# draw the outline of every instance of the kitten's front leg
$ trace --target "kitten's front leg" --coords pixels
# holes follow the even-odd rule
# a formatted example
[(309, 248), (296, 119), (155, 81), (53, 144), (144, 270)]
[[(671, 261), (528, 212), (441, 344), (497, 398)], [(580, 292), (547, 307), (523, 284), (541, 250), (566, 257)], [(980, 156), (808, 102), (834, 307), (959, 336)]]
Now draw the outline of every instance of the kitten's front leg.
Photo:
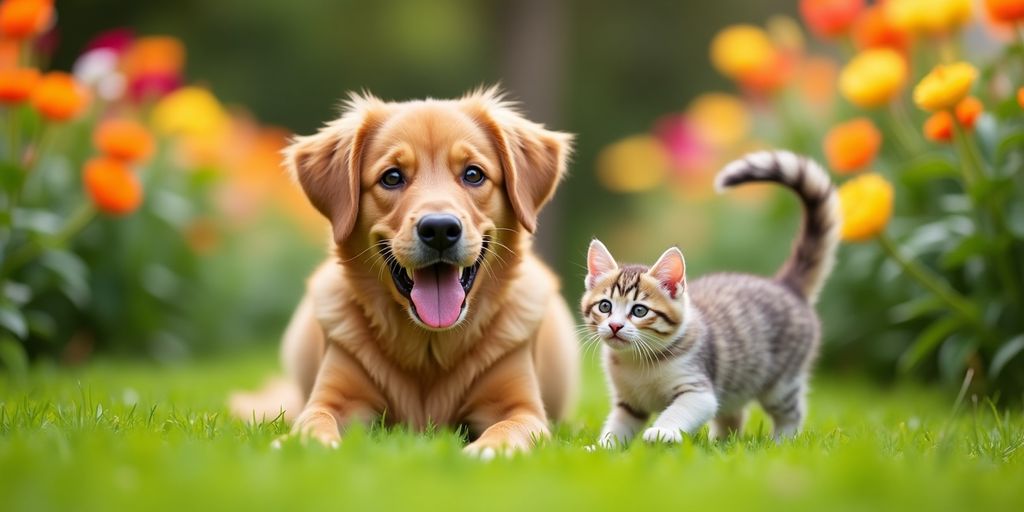
[(626, 402), (620, 401), (614, 405), (607, 418), (598, 440), (598, 446), (607, 449), (628, 444), (647, 420), (650, 415), (631, 406)]
[(718, 408), (718, 401), (711, 388), (709, 387), (684, 390), (675, 396), (669, 405), (659, 416), (653, 426), (644, 431), (642, 438), (646, 442), (653, 443), (657, 442), (674, 443), (682, 441), (682, 433), (691, 434), (715, 416)]

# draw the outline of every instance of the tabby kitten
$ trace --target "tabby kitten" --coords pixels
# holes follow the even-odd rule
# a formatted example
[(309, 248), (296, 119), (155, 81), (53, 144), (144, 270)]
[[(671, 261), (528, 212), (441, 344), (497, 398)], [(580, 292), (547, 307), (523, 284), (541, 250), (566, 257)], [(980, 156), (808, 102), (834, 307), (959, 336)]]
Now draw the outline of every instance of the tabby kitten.
[(604, 341), (603, 360), (612, 395), (612, 407), (598, 442), (605, 447), (628, 443), (644, 425), (652, 412), (660, 415), (641, 437), (648, 442), (677, 442), (712, 419), (711, 435), (719, 436), (740, 430), (744, 421), (744, 410), (749, 401), (757, 400), (773, 420), (773, 435), (777, 441), (798, 433), (805, 415), (808, 374), (819, 344), (820, 328), (813, 304), (832, 267), (840, 223), (838, 201), (827, 173), (815, 162), (787, 151), (753, 153), (726, 166), (716, 178), (717, 190), (748, 182), (775, 182), (790, 188), (800, 197), (805, 210), (801, 233), (786, 263), (773, 279), (736, 273), (712, 274), (687, 283), (683, 254), (676, 248), (667, 249), (653, 266), (618, 265), (605, 246), (596, 239), (589, 246), (586, 290), (581, 303), (583, 317), (594, 338)]

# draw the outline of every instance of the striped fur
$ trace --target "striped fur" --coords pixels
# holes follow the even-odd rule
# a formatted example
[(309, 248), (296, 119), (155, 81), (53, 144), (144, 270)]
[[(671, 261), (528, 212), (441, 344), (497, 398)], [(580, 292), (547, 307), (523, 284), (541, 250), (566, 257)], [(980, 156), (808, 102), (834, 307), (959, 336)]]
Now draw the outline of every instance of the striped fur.
[(809, 303), (814, 303), (832, 268), (838, 243), (841, 224), (838, 199), (828, 174), (819, 164), (809, 158), (785, 151), (764, 151), (750, 154), (727, 165), (716, 177), (716, 189), (720, 191), (748, 182), (774, 182), (786, 186), (795, 192), (802, 202), (805, 212), (801, 230), (790, 256), (776, 276), (779, 281), (799, 292)]
[[(681, 253), (673, 248), (665, 252), (652, 269), (641, 265), (619, 265), (600, 241), (592, 242), (588, 256), (587, 290), (580, 304), (593, 340), (603, 341), (605, 367), (612, 394), (612, 408), (598, 441), (604, 447), (627, 442), (641, 431), (649, 414), (659, 414), (653, 425), (642, 431), (644, 441), (678, 441), (711, 420), (713, 435), (724, 435), (742, 428), (745, 406), (756, 399), (773, 420), (775, 439), (792, 436), (799, 430), (806, 412), (807, 379), (820, 342), (820, 326), (813, 304), (832, 266), (838, 238), (839, 219), (838, 201), (828, 176), (816, 162), (784, 151), (755, 153), (726, 166), (718, 176), (718, 190), (748, 182), (765, 181), (777, 182), (795, 191), (805, 207), (804, 223), (791, 255), (774, 279), (736, 273), (716, 273), (687, 282)], [(660, 312), (634, 317), (628, 313), (638, 305)], [(666, 275), (662, 262), (674, 258), (676, 263)], [(664, 275), (676, 276), (666, 283)]]

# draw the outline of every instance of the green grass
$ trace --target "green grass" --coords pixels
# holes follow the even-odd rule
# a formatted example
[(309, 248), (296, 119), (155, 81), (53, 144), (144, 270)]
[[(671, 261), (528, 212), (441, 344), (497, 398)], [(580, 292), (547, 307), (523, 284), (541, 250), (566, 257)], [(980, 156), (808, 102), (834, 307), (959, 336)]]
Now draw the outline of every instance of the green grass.
[(586, 453), (581, 447), (592, 442), (606, 409), (605, 391), (597, 370), (590, 368), (580, 410), (572, 422), (560, 426), (554, 439), (530, 455), (484, 463), (462, 456), (459, 436), (445, 430), (424, 435), (374, 429), (348, 432), (339, 451), (290, 443), (278, 452), (269, 448), (270, 441), (288, 429), (280, 420), (251, 426), (227, 417), (223, 403), (229, 389), (257, 385), (276, 365), (271, 355), (261, 354), (170, 368), (120, 362), (99, 362), (75, 371), (41, 366), (22, 379), (0, 374), (0, 510), (17, 510), (292, 509), (325, 508), (334, 510), (387, 509), (585, 510), (590, 509), (675, 510), (695, 508), (817, 510), (937, 509), (1024, 510), (1024, 419), (1019, 412), (995, 413), (985, 404), (966, 399), (955, 416), (951, 415), (954, 399), (946, 393), (904, 386), (885, 390), (857, 380), (817, 378), (808, 426), (799, 438), (778, 446), (768, 440), (769, 422), (756, 410), (743, 437), (710, 443), (703, 433), (675, 448), (636, 445), (625, 451)]

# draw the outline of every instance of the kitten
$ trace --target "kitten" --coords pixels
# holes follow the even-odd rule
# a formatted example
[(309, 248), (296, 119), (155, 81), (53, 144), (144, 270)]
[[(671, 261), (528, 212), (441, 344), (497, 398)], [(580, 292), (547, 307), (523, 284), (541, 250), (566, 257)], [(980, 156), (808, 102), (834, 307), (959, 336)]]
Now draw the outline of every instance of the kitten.
[(832, 267), (840, 223), (837, 197), (827, 173), (815, 162), (787, 151), (753, 153), (726, 166), (716, 178), (717, 190), (748, 182), (776, 182), (793, 190), (800, 197), (805, 211), (802, 230), (787, 261), (773, 279), (734, 273), (712, 274), (687, 283), (683, 254), (676, 248), (667, 249), (653, 266), (619, 265), (599, 240), (591, 242), (581, 313), (594, 338), (604, 341), (603, 360), (612, 395), (612, 407), (598, 442), (605, 447), (628, 443), (644, 425), (652, 412), (660, 415), (641, 437), (648, 442), (677, 442), (712, 419), (711, 436), (718, 437), (741, 429), (746, 403), (756, 399), (773, 420), (773, 435), (777, 441), (798, 433), (805, 415), (808, 374), (819, 344), (820, 326), (812, 306)]

